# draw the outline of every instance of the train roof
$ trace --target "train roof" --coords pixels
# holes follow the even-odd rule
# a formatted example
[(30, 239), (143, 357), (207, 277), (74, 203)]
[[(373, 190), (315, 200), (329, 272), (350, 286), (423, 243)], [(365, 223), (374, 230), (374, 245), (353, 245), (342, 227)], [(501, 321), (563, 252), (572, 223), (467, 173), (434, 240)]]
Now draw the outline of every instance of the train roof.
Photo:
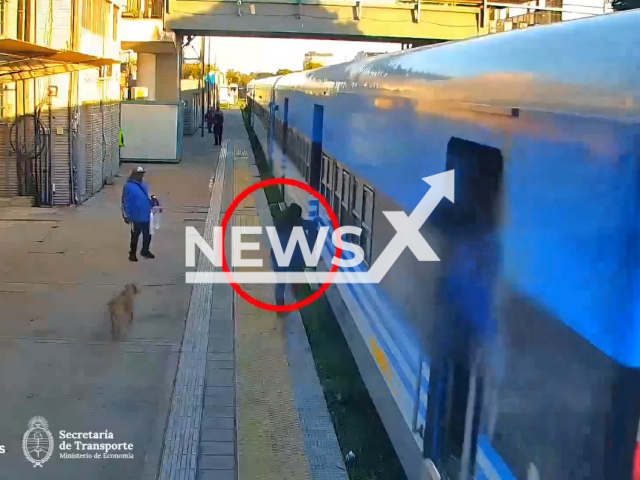
[(250, 81), (247, 85), (248, 87), (251, 86), (273, 86), (276, 82), (276, 81), (284, 76), (280, 75), (279, 76), (275, 76), (258, 79), (254, 79)]
[(476, 102), (504, 103), (513, 106), (520, 104), (531, 109), (561, 106), (562, 110), (580, 109), (582, 113), (640, 115), (640, 83), (638, 79), (640, 52), (636, 47), (640, 40), (640, 10), (615, 13), (480, 37), (386, 54), (304, 72), (293, 73), (277, 79), (276, 89), (322, 90), (326, 93), (371, 90), (384, 90), (418, 99), (449, 100), (453, 98)]

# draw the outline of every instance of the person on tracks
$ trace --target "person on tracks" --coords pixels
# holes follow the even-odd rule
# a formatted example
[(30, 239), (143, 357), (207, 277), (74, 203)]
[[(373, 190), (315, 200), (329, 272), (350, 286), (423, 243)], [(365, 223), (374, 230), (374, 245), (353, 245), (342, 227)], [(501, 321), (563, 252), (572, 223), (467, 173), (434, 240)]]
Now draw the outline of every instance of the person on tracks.
[[(310, 249), (312, 250), (317, 233), (316, 225), (313, 221), (302, 219), (302, 208), (296, 203), (292, 203), (282, 212), (282, 216), (274, 222), (282, 250), (285, 251), (295, 227), (302, 227)], [(274, 272), (304, 272), (306, 265), (299, 244), (296, 244), (289, 266), (282, 266), (278, 265), (273, 249), (271, 249), (271, 261)], [(285, 305), (285, 299), (286, 283), (278, 283), (275, 287), (275, 299), (276, 305)], [(294, 291), (294, 297), (296, 297), (299, 290), (299, 284), (291, 284)]]
[(217, 107), (213, 116), (213, 130), (215, 142), (214, 145), (221, 145), (223, 130), (224, 116), (221, 111), (219, 107)]
[(144, 168), (140, 166), (133, 170), (123, 189), (121, 205), (123, 218), (126, 223), (131, 225), (131, 230), (129, 260), (133, 262), (137, 262), (137, 252), (138, 240), (141, 233), (143, 238), (142, 248), (140, 252), (141, 256), (151, 259), (156, 257), (150, 252), (151, 235), (150, 228), (151, 212), (153, 207), (156, 203), (155, 198), (149, 196), (149, 186), (142, 180), (146, 172)]

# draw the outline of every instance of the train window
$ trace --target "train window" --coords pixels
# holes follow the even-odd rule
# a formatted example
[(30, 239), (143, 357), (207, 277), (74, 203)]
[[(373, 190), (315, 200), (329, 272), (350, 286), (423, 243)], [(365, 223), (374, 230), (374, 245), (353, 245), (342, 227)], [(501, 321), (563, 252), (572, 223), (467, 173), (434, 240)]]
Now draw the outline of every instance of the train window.
[(285, 144), (287, 153), (290, 152), (291, 140), (292, 132), (291, 127), (288, 126), (287, 131), (287, 136)]
[(349, 184), (350, 174), (343, 170), (342, 180), (341, 197), (341, 205), (340, 222), (341, 226), (346, 225), (350, 223), (349, 214)]
[[(310, 185), (312, 181), (312, 164), (317, 164), (317, 162), (312, 162), (312, 150), (313, 152), (311, 141), (309, 141), (307, 145), (307, 154), (308, 176), (308, 180)], [(317, 165), (316, 168), (317, 170)]]
[(306, 174), (305, 178), (308, 184), (312, 183), (311, 182), (311, 175), (310, 154), (310, 145), (309, 141), (305, 141), (305, 152), (304, 161), (306, 169)]
[[(307, 168), (306, 161), (304, 157), (304, 150), (302, 150), (300, 156), (300, 168), (303, 179), (305, 179), (306, 181), (307, 175)], [(304, 136), (303, 139), (303, 148), (305, 144)]]
[(304, 144), (304, 138), (305, 137), (301, 136), (301, 146), (298, 159), (299, 165), (299, 169), (304, 179), (305, 177), (306, 179), (306, 166), (304, 162), (303, 154), (303, 150), (302, 148)]
[(343, 202), (347, 202), (349, 194), (349, 179), (350, 177), (349, 173), (345, 170), (343, 170), (342, 175), (341, 195)]
[(327, 174), (328, 162), (326, 155), (322, 155), (322, 168), (321, 173), (320, 192), (324, 197), (326, 193)]
[[(351, 188), (351, 198), (350, 196), (351, 207), (352, 225), (359, 228), (361, 227), (361, 223), (360, 216), (358, 210), (358, 184), (357, 180), (353, 177)], [(351, 235), (351, 243), (359, 243), (359, 235)]]
[(332, 179), (334, 163), (327, 156), (327, 182), (326, 195), (325, 197), (327, 201), (331, 204), (332, 194), (332, 188), (333, 184)]
[(333, 202), (332, 206), (334, 211), (339, 218), (340, 214), (340, 189), (341, 173), (341, 169), (335, 164), (334, 173), (334, 180), (333, 185), (334, 193)]
[(373, 220), (373, 198), (374, 194), (372, 189), (364, 185), (363, 190), (362, 220), (371, 227)]
[(361, 215), (361, 225), (362, 231), (360, 239), (360, 245), (364, 251), (364, 260), (366, 264), (370, 264), (371, 259), (372, 239), (373, 204), (373, 191), (368, 187), (364, 186), (363, 191)]
[(471, 228), (484, 230), (496, 228), (499, 218), (499, 199), (502, 182), (503, 158), (499, 149), (454, 137), (448, 142), (446, 165), (447, 170), (455, 169), (456, 197), (456, 203), (451, 205), (446, 217), (457, 227)]
[(354, 178), (352, 182), (351, 189), (351, 198), (350, 196), (351, 204), (351, 208), (352, 214), (358, 216), (357, 213), (357, 199), (358, 185), (358, 181)]

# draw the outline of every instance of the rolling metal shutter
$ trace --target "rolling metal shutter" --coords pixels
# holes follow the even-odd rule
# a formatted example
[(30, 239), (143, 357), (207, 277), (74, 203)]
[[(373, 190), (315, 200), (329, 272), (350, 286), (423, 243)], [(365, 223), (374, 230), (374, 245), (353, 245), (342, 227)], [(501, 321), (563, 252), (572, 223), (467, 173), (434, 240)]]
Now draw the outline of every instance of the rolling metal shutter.
[[(69, 115), (68, 108), (59, 108), (52, 111), (51, 126), (50, 130), (51, 134), (51, 172), (52, 184), (55, 185), (53, 196), (53, 205), (71, 205), (70, 179), (71, 179), (69, 148)], [(48, 122), (48, 118), (42, 118), (43, 122)], [(58, 135), (58, 131), (63, 132)]]
[(5, 122), (0, 122), (0, 197), (12, 197), (18, 195), (18, 185), (16, 156), (11, 147), (9, 138), (10, 132), (10, 124)]
[(104, 172), (104, 166), (102, 138), (102, 116), (99, 106), (91, 105), (85, 105), (83, 108), (85, 127), (85, 134), (84, 138), (85, 146), (86, 176), (86, 198), (91, 197), (100, 190), (103, 184)]
[(119, 143), (118, 139), (119, 129), (119, 103), (111, 103), (104, 106), (105, 112), (105, 134), (107, 146), (107, 160), (108, 164), (107, 173), (107, 178), (111, 180), (115, 176), (119, 169)]
[[(79, 134), (84, 144), (84, 158), (79, 160), (84, 164), (84, 177), (85, 187), (83, 194), (79, 195), (83, 201), (97, 193), (107, 181), (114, 178), (119, 169), (119, 143), (118, 139), (119, 127), (119, 102), (106, 103), (101, 106), (97, 105), (84, 105), (81, 110), (80, 121), (82, 130)], [(79, 173), (83, 168), (78, 168)], [(78, 175), (78, 181), (82, 178)]]

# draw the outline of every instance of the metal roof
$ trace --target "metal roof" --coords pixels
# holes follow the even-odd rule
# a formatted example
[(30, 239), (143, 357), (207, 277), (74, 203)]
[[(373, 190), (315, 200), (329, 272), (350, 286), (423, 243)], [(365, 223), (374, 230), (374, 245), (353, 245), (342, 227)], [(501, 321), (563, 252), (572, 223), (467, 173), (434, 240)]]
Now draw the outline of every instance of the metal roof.
[(21, 80), (40, 77), (92, 68), (99, 68), (106, 65), (119, 64), (119, 60), (94, 56), (77, 52), (58, 50), (14, 39), (0, 39), (0, 84)]

